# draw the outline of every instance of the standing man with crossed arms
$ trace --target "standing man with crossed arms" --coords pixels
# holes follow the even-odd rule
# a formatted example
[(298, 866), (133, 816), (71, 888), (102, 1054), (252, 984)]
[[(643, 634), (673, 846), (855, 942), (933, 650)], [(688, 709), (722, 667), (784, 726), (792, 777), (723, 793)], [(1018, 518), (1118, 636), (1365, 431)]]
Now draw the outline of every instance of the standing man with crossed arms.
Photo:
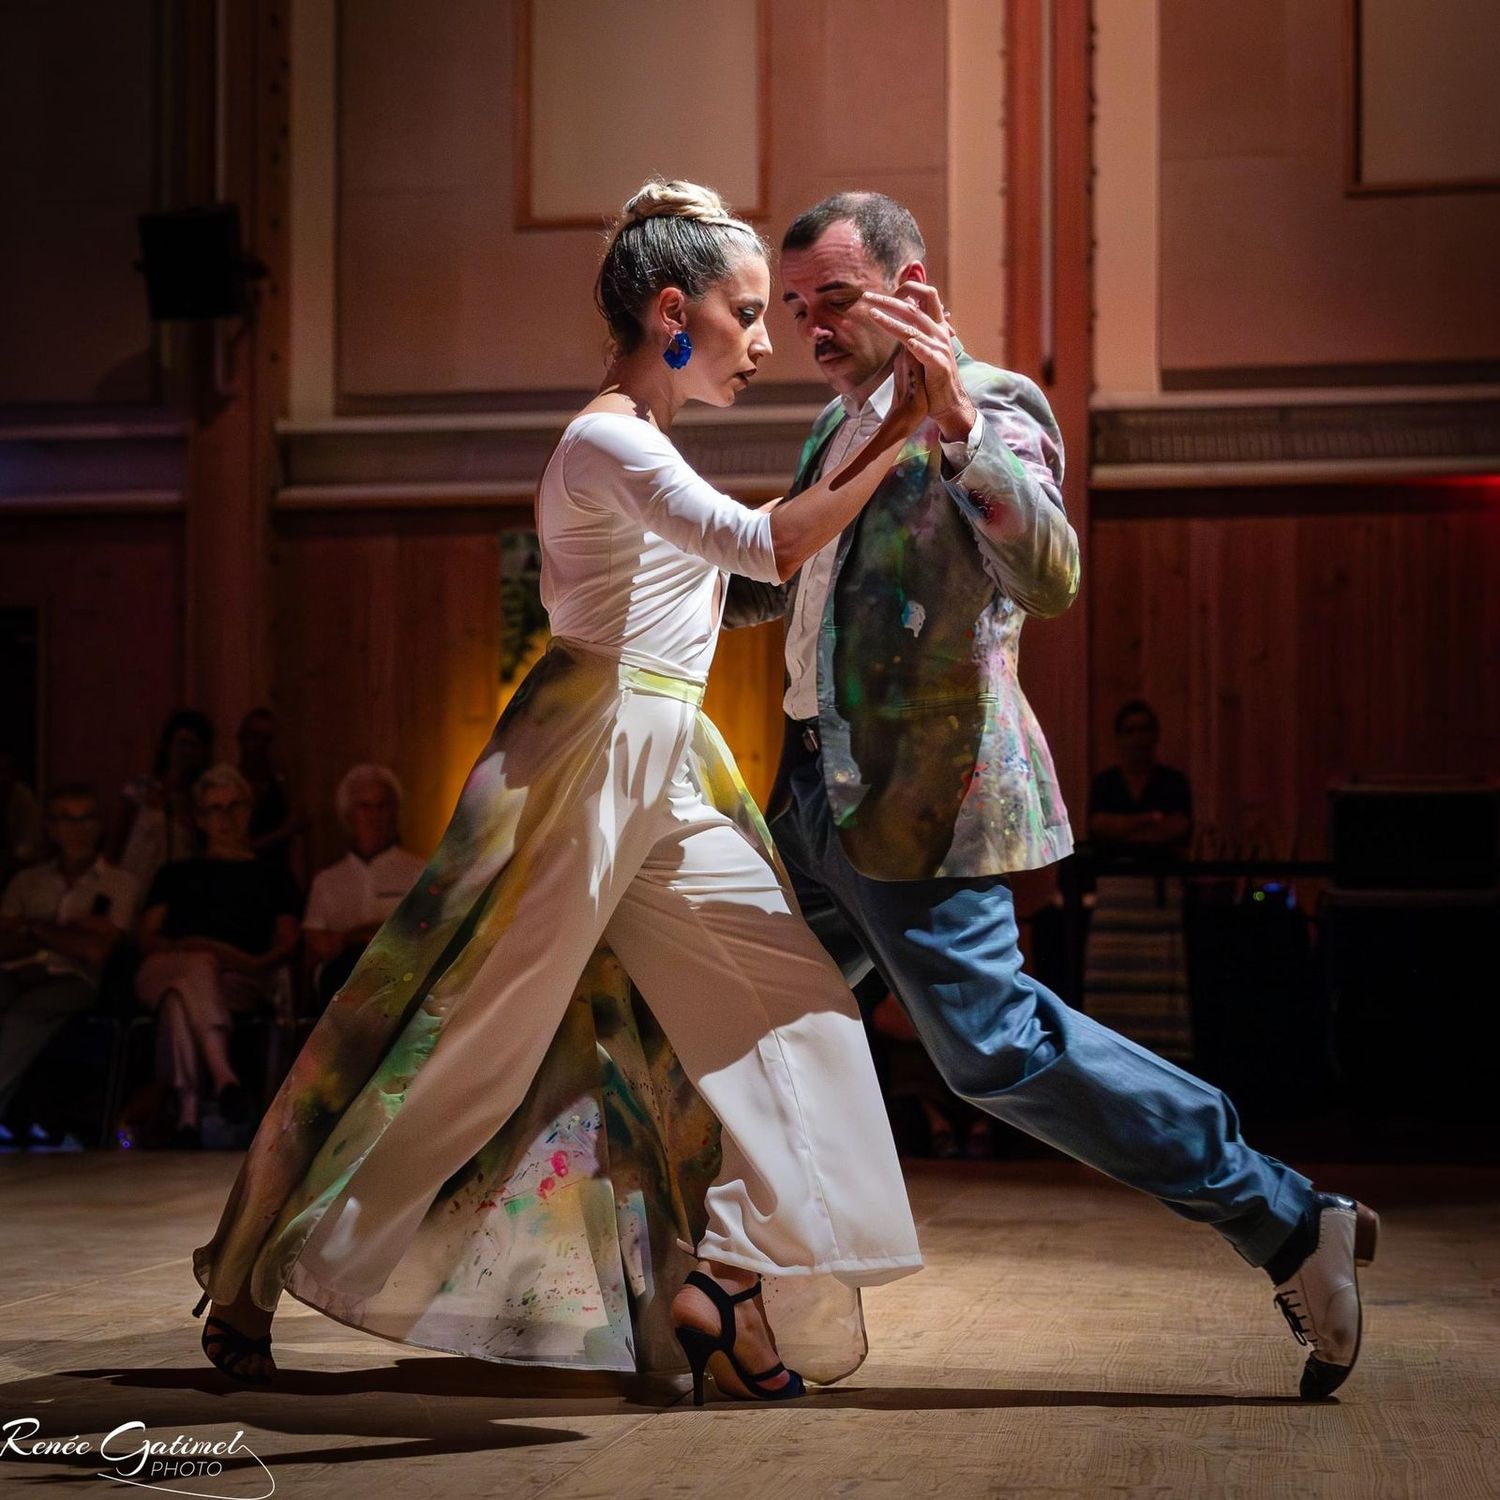
[(1304, 1399), (1326, 1398), (1346, 1380), (1360, 1349), (1361, 1312), (1355, 1267), (1373, 1257), (1378, 1217), (1350, 1198), (1315, 1191), (1308, 1179), (1243, 1142), (1233, 1106), (1221, 1092), (1075, 1011), (1022, 971), (1008, 872), (1044, 866), (1068, 854), (1073, 842), (1047, 745), (1017, 680), (1018, 637), (1026, 615), (1056, 616), (1079, 590), (1079, 545), (1062, 509), (1062, 439), (1044, 396), (1029, 379), (971, 359), (958, 342), (924, 266), (925, 243), (910, 212), (879, 193), (838, 193), (798, 216), (782, 238), (782, 300), (835, 398), (813, 427), (786, 505), (868, 439), (891, 404), (891, 364), (903, 344), (923, 368), (931, 415), (857, 520), (781, 587), (735, 578), (726, 625), (786, 616), (786, 742), (767, 817), (807, 918), (852, 984), (874, 965), (897, 994), (950, 1087), (974, 1105), (1220, 1232), (1250, 1265), (1266, 1269), (1293, 1334), (1310, 1350), (1300, 1384)]

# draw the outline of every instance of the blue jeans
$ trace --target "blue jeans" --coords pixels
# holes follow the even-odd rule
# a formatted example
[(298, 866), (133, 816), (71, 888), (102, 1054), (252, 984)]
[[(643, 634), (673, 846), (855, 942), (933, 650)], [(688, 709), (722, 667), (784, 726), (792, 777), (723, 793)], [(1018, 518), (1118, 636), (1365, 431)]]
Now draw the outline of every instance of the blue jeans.
[(860, 875), (846, 859), (832, 823), (819, 758), (789, 749), (781, 780), (791, 800), (770, 826), (808, 922), (852, 985), (874, 965), (898, 997), (953, 1092), (994, 1116), (1159, 1201), (1184, 1218), (1212, 1224), (1251, 1265), (1262, 1266), (1280, 1247), (1311, 1202), (1312, 1184), (1299, 1173), (1245, 1145), (1233, 1105), (1223, 1093), (1073, 1009), (1022, 971), (1012, 894), (1004, 876), (885, 882)]

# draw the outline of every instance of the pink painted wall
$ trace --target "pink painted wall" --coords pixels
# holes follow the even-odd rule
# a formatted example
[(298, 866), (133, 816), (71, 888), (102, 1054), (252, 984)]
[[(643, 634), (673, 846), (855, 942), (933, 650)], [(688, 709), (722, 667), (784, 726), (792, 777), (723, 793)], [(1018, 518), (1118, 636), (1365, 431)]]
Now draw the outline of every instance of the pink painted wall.
[[(1161, 352), (1163, 369), (1500, 360), (1500, 278), (1494, 273), (1500, 234), (1500, 192), (1392, 197), (1351, 197), (1345, 193), (1347, 7), (1339, 0), (1237, 0), (1232, 4), (1161, 0)], [(1444, 100), (1413, 98), (1412, 111), (1442, 109)]]
[[(511, 116), (514, 61), (512, 6), (490, 0), (365, 0), (342, 7), (340, 44), (338, 376), (344, 396), (391, 397), (587, 386), (598, 380), (604, 326), (591, 305), (593, 279), (602, 242), (596, 230), (515, 230), (512, 202)], [(835, 189), (864, 186), (886, 191), (908, 203), (927, 231), (938, 277), (944, 269), (947, 175), (945, 4), (938, 0), (830, 0), (771, 0), (770, 219), (759, 227), (773, 239), (795, 213)], [(762, 375), (772, 381), (816, 378), (792, 341), (791, 322), (776, 311), (770, 325), (776, 348)], [(641, 103), (669, 109), (671, 68), (691, 66), (692, 41), (653, 79), (641, 79)], [(926, 17), (932, 45), (913, 46), (913, 27)]]

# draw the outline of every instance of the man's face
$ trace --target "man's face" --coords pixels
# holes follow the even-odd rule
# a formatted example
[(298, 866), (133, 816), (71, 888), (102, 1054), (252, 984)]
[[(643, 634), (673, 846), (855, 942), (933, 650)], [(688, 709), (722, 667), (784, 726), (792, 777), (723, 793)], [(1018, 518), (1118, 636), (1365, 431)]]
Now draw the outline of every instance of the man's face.
[(362, 780), (353, 787), (348, 804), (350, 842), (356, 853), (367, 859), (389, 847), (396, 839), (397, 803), (393, 790), (382, 781)]
[(1117, 731), (1117, 746), (1121, 764), (1132, 769), (1148, 768), (1154, 763), (1159, 736), (1157, 726), (1150, 716), (1140, 713), (1133, 713), (1124, 718)]
[(809, 349), (822, 375), (838, 393), (865, 398), (879, 385), (898, 346), (898, 340), (855, 309), (864, 290), (891, 292), (900, 281), (891, 279), (867, 254), (855, 225), (848, 221), (835, 222), (809, 246), (783, 252), (780, 268), (784, 302), (792, 316), (799, 337)]
[(54, 797), (47, 810), (47, 823), (49, 836), (67, 864), (76, 865), (91, 861), (97, 853), (102, 827), (98, 805), (91, 797)]

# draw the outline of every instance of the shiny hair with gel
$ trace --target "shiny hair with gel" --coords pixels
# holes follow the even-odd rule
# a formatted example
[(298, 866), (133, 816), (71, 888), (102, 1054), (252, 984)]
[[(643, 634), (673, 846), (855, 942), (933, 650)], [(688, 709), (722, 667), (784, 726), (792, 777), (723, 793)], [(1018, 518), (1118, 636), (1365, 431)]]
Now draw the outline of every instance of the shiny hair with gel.
[(724, 279), (747, 253), (769, 260), (771, 248), (749, 224), (733, 216), (716, 191), (690, 182), (653, 178), (626, 202), (610, 233), (596, 283), (595, 301), (608, 326), (614, 348), (620, 355), (635, 352), (645, 334), (640, 315), (650, 300), (666, 287), (679, 287), (690, 302), (696, 302), (716, 283)]

